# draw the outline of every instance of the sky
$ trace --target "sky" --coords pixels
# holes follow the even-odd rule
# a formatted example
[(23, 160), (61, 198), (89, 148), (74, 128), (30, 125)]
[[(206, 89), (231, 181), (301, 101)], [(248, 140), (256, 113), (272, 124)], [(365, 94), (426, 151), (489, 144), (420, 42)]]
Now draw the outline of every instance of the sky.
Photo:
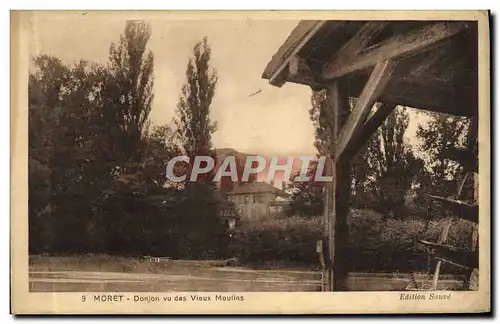
[[(219, 80), (212, 106), (211, 117), (219, 126), (212, 138), (215, 148), (232, 148), (247, 154), (276, 155), (314, 155), (314, 131), (309, 116), (311, 90), (308, 86), (287, 83), (281, 89), (273, 86), (260, 77), (266, 65), (297, 24), (297, 20), (261, 20), (248, 19), (202, 20), (187, 19), (149, 20), (153, 32), (147, 47), (155, 56), (155, 97), (150, 117), (153, 124), (160, 125), (171, 123), (185, 78), (185, 69), (194, 44), (206, 36), (212, 49), (211, 65), (217, 72)], [(54, 14), (36, 13), (31, 20), (31, 36), (30, 49), (31, 55), (44, 54), (54, 55), (68, 63), (82, 59), (102, 63), (107, 61), (110, 43), (117, 42), (125, 26), (125, 19), (119, 16), (85, 15), (69, 12)], [(418, 124), (412, 117), (407, 136), (412, 138)], [(260, 90), (257, 95), (249, 96)]]

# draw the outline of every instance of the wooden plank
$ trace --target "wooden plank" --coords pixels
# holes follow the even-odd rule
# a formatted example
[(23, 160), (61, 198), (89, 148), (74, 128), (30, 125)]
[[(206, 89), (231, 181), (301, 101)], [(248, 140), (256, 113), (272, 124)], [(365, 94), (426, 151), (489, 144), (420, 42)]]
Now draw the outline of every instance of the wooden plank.
[(429, 241), (421, 239), (416, 240), (420, 246), (418, 247), (433, 250), (440, 249), (452, 252), (462, 252), (460, 253), (468, 252), (468, 250), (467, 250), (450, 245), (439, 243)]
[(361, 148), (368, 140), (377, 130), (378, 128), (386, 119), (393, 111), (397, 105), (393, 103), (382, 103), (382, 105), (377, 109), (373, 115), (368, 118), (361, 128), (359, 133), (348, 143), (343, 153), (343, 158), (347, 160), (351, 159), (355, 155), (356, 155)]
[(342, 129), (336, 145), (335, 156), (336, 161), (340, 160), (345, 149), (353, 139), (359, 131), (377, 98), (382, 91), (388, 81), (391, 74), (395, 66), (394, 62), (390, 61), (385, 61), (377, 64), (374, 69), (363, 90), (357, 101), (356, 105)]
[(291, 51), (278, 65), (275, 71), (274, 71), (269, 79), (270, 84), (278, 87), (282, 87), (286, 81), (286, 73), (288, 70), (286, 69), (290, 61), (294, 56), (298, 54), (305, 44), (307, 44), (310, 40), (328, 21), (324, 20), (315, 22), (314, 26), (307, 32), (305, 36), (301, 38), (297, 45)]
[(397, 59), (414, 53), (423, 51), (433, 44), (446, 39), (458, 33), (465, 28), (465, 24), (458, 22), (440, 22), (438, 23), (431, 23), (420, 29), (409, 32), (403, 35), (398, 35), (390, 38), (365, 51), (347, 63), (341, 60), (333, 62), (324, 66), (322, 70), (322, 78), (327, 79), (332, 79), (360, 70), (368, 68), (380, 62), (391, 59)]
[[(475, 268), (474, 264), (475, 265), (478, 266), (478, 262), (470, 261), (465, 261), (467, 262), (461, 261), (457, 261), (456, 258), (451, 259), (453, 258), (442, 256), (436, 256), (435, 258), (440, 262), (448, 263), (456, 267), (464, 269), (468, 269), (470, 270)], [(468, 257), (464, 259), (468, 259), (471, 257)]]

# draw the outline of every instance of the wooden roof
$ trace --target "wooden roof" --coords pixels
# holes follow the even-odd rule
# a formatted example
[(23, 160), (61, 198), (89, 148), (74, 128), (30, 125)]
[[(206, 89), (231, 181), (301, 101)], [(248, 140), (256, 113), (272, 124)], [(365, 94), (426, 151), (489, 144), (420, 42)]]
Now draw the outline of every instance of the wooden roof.
[(387, 59), (395, 60), (397, 65), (389, 81), (379, 97), (379, 101), (389, 103), (462, 116), (476, 116), (478, 111), (477, 49), (477, 22), (473, 21), (309, 21), (300, 22), (269, 62), (261, 76), (269, 80), (272, 85), (280, 87), (287, 82), (309, 85), (314, 89), (321, 89), (331, 80), (338, 78), (345, 80), (350, 96), (355, 97), (359, 96), (375, 65)]

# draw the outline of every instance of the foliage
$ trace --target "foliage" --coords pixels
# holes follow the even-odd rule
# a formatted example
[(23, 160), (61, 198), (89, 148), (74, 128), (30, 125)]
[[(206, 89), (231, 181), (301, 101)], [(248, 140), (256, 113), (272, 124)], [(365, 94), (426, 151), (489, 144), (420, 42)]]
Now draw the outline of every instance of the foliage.
[(393, 111), (370, 139), (367, 146), (359, 153), (359, 157), (354, 164), (353, 169), (355, 182), (354, 186), (355, 190), (354, 195), (355, 202), (368, 206), (388, 217), (403, 217), (409, 215), (405, 202), (406, 195), (418, 181), (417, 176), (424, 165), (423, 161), (416, 156), (411, 146), (405, 141), (404, 137), (409, 121), (409, 116), (406, 108), (398, 107)]
[(326, 147), (328, 131), (330, 131), (328, 124), (328, 116), (330, 116), (328, 111), (327, 98), (325, 90), (319, 91), (313, 91), (311, 97), (311, 108), (309, 109), (309, 113), (310, 119), (313, 124), (315, 135), (315, 140), (314, 145), (319, 155), (323, 156), (327, 155), (327, 149)]
[(191, 158), (197, 155), (208, 155), (212, 147), (211, 136), (216, 131), (216, 124), (211, 122), (210, 115), (210, 110), (216, 87), (218, 81), (216, 72), (210, 68), (209, 64), (211, 56), (211, 50), (206, 37), (202, 41), (197, 43), (193, 49), (193, 56), (189, 60), (186, 71), (186, 82), (182, 88), (182, 94), (177, 107), (177, 118), (174, 120), (177, 127), (178, 138), (187, 156)]
[(164, 186), (167, 181), (166, 168), (168, 161), (172, 158), (179, 155), (181, 151), (175, 140), (175, 133), (169, 125), (165, 125), (161, 126), (154, 126), (144, 134), (144, 152), (144, 156), (142, 160), (142, 164), (143, 172), (142, 179), (149, 183), (151, 182), (159, 186)]
[[(65, 65), (57, 58), (42, 55), (34, 59), (35, 72), (30, 75), (28, 92), (29, 96), (29, 181), (30, 242), (37, 245), (39, 249), (48, 249), (52, 241), (58, 241), (52, 233), (59, 230), (62, 242), (71, 235), (81, 239), (85, 234), (86, 227), (84, 221), (93, 222), (88, 216), (85, 221), (76, 219), (72, 214), (81, 213), (92, 215), (94, 205), (98, 199), (100, 193), (107, 185), (111, 179), (111, 165), (105, 157), (108, 146), (111, 142), (106, 131), (109, 121), (101, 117), (100, 95), (106, 79), (103, 68), (83, 61), (70, 65)], [(86, 192), (87, 204), (83, 206), (80, 202), (70, 206), (61, 205), (69, 197)]]
[[(468, 138), (467, 136), (472, 124), (468, 118), (435, 113), (427, 113), (426, 115), (429, 120), (425, 125), (419, 125), (417, 132), (417, 136), (421, 141), (420, 150), (425, 153), (426, 169), (422, 177), (425, 181), (422, 181), (422, 188), (431, 194), (445, 196), (455, 196), (457, 192), (459, 184), (460, 172), (462, 169), (460, 164), (446, 157), (451, 150), (458, 148), (463, 148), (467, 147)], [(473, 184), (471, 179), (466, 184), (466, 191), (468, 191), (467, 199), (472, 199)]]
[(316, 217), (307, 219), (296, 216), (295, 217), (279, 218), (272, 218), (255, 222), (249, 221), (241, 224), (234, 233), (231, 248), (232, 253), (244, 262), (261, 264), (267, 261), (273, 261), (278, 260), (314, 264), (319, 260), (315, 251), (316, 247), (316, 242), (321, 236), (321, 218)]
[[(226, 225), (220, 216), (223, 200), (212, 185), (199, 184), (182, 190), (178, 188), (165, 188), (165, 166), (170, 158), (180, 153), (180, 148), (176, 145), (175, 134), (170, 125), (148, 127), (153, 97), (152, 91), (154, 70), (152, 52), (145, 54), (150, 34), (149, 25), (139, 21), (128, 21), (119, 43), (111, 45), (108, 65), (91, 64), (83, 61), (67, 65), (57, 58), (45, 55), (34, 58), (29, 83), (29, 253), (104, 253), (130, 255), (152, 254), (186, 258), (206, 258), (224, 254), (227, 243)], [(195, 84), (205, 84), (202, 78)]]
[(149, 124), (149, 115), (151, 111), (154, 96), (152, 92), (154, 83), (154, 58), (152, 52), (146, 53), (146, 47), (151, 35), (151, 29), (149, 25), (141, 21), (127, 21), (124, 32), (118, 44), (111, 44), (109, 53), (109, 62), (107, 68), (109, 74), (103, 96), (106, 100), (104, 104), (104, 113), (116, 121), (108, 131), (112, 134), (114, 141), (114, 149), (111, 153), (113, 158), (117, 161), (118, 167), (115, 172), (119, 174), (128, 174), (136, 172), (144, 155), (143, 137)]
[(226, 224), (222, 216), (223, 210), (227, 205), (225, 198), (220, 195), (214, 185), (201, 182), (195, 182), (186, 187), (184, 194), (184, 198), (179, 207), (182, 212), (182, 218), (177, 220), (178, 224), (183, 229), (181, 235), (175, 238), (179, 245), (179, 249), (185, 257), (194, 256), (207, 259), (226, 255), (229, 237), (226, 231)]
[[(444, 219), (440, 219), (429, 223), (426, 231), (426, 223), (419, 219), (404, 220), (396, 219), (388, 219), (384, 221), (382, 215), (371, 210), (361, 210), (353, 209), (350, 213), (349, 229), (350, 233), (349, 254), (351, 271), (373, 272), (418, 271), (426, 271), (427, 254), (416, 248), (416, 239), (425, 239), (433, 241), (438, 236), (443, 225)], [(262, 221), (245, 223), (238, 229), (233, 238), (232, 247), (233, 254), (243, 261), (258, 264), (274, 260), (283, 260), (298, 263), (319, 266), (319, 258), (316, 252), (316, 242), (323, 237), (324, 227), (321, 217), (304, 218), (299, 216), (278, 219), (274, 218)], [(471, 224), (465, 221), (457, 221), (450, 231), (449, 244), (461, 247), (466, 247), (470, 246)], [(450, 268), (445, 271), (452, 271), (457, 269)]]
[[(407, 196), (419, 182), (417, 177), (422, 173), (424, 162), (416, 156), (411, 146), (405, 141), (404, 137), (409, 121), (409, 115), (405, 108), (399, 106), (369, 139), (352, 160), (352, 200), (354, 205), (361, 208), (373, 208), (388, 217), (403, 217), (408, 215), (410, 211), (406, 207)], [(325, 90), (317, 92), (313, 92), (311, 98), (310, 118), (315, 130), (315, 146), (319, 155), (326, 155), (327, 136), (330, 129), (327, 122), (330, 117)], [(305, 215), (316, 214), (322, 209), (321, 201), (324, 194), (315, 184), (305, 183), (300, 184), (292, 184), (294, 193), (291, 212)], [(351, 98), (350, 105), (353, 110), (355, 103), (355, 98)], [(304, 205), (304, 201), (310, 203)], [(295, 208), (297, 204), (301, 208)]]
[[(286, 211), (286, 215), (296, 215), (308, 217), (319, 214), (323, 211), (324, 205), (324, 183), (314, 181), (314, 176), (317, 169), (318, 161), (311, 161), (306, 175), (310, 178), (310, 181), (294, 181), (287, 184), (287, 191), (291, 193), (291, 201)], [(327, 151), (327, 135), (330, 130), (328, 126), (328, 109), (326, 93), (323, 89), (322, 91), (313, 91), (311, 98), (311, 107), (309, 110), (309, 116), (314, 128), (315, 134), (315, 139), (314, 144), (319, 156), (328, 156)], [(293, 175), (293, 179), (301, 173), (299, 171)]]
[[(317, 161), (311, 161), (307, 173), (310, 180), (308, 181), (295, 181), (288, 184), (286, 189), (291, 195), (290, 197), (291, 201), (286, 211), (287, 215), (314, 216), (322, 213), (324, 208), (324, 183), (314, 181), (314, 176), (316, 172), (318, 163)], [(293, 179), (300, 174), (300, 170), (292, 177)]]

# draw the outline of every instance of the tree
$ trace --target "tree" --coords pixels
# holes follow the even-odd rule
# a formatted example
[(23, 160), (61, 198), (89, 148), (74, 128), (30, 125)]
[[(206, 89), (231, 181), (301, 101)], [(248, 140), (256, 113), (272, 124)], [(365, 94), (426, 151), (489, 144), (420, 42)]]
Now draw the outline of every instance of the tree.
[[(290, 216), (296, 215), (307, 216), (321, 215), (324, 207), (324, 183), (309, 181), (290, 182), (287, 186), (287, 190), (291, 193), (291, 202), (286, 212)], [(318, 156), (327, 156), (327, 142), (328, 122), (327, 118), (328, 114), (328, 108), (326, 92), (324, 90), (320, 91), (313, 91), (311, 97), (311, 107), (309, 110), (310, 119), (313, 124), (315, 135), (314, 145), (318, 153)], [(317, 161), (312, 161), (307, 172), (308, 176), (313, 179), (317, 166)], [(298, 172), (292, 177), (294, 178), (300, 173)]]
[[(177, 130), (177, 140), (185, 153), (190, 159), (191, 166), (196, 156), (209, 156), (216, 160), (216, 152), (212, 148), (211, 135), (216, 131), (216, 124), (211, 121), (210, 111), (218, 79), (216, 72), (210, 66), (211, 50), (206, 37), (193, 46), (193, 56), (189, 58), (186, 70), (186, 83), (182, 86), (182, 90), (176, 111), (177, 116), (174, 120)], [(189, 183), (189, 174), (186, 178), (187, 185), (183, 191), (185, 199), (182, 204), (184, 218), (178, 222), (185, 224), (182, 241), (182, 245), (194, 254), (203, 257), (212, 256), (221, 250), (226, 233), (226, 228), (222, 215), (223, 199), (212, 181), (215, 173), (212, 169), (211, 173), (199, 175), (196, 183)]]
[(106, 128), (101, 119), (100, 97), (106, 76), (101, 66), (91, 65), (84, 61), (66, 65), (57, 58), (45, 55), (34, 57), (34, 71), (30, 74), (28, 91), (29, 97), (29, 191), (30, 249), (38, 249), (45, 250), (66, 245), (81, 245), (88, 233), (87, 230), (92, 221), (91, 217), (81, 217), (92, 214), (91, 206), (110, 177), (110, 171), (107, 163), (101, 159), (108, 142)]
[(218, 79), (216, 71), (210, 68), (211, 49), (207, 42), (206, 36), (202, 41), (197, 43), (193, 49), (193, 56), (189, 60), (186, 71), (186, 82), (182, 88), (182, 93), (177, 106), (177, 117), (175, 121), (177, 128), (178, 139), (182, 146), (186, 155), (192, 159), (197, 155), (209, 155), (212, 150), (211, 135), (216, 131), (216, 124), (211, 121), (210, 114), (210, 110)]
[(414, 185), (418, 184), (417, 177), (424, 165), (422, 160), (416, 157), (410, 144), (405, 141), (404, 137), (409, 121), (409, 116), (405, 107), (397, 107), (373, 135), (360, 153), (354, 164), (356, 199), (357, 203), (368, 202), (365, 206), (370, 207), (388, 217), (403, 217), (409, 214), (405, 204), (405, 198)]
[[(46, 249), (57, 252), (80, 252), (105, 248), (107, 238), (106, 231), (123, 220), (115, 212), (114, 218), (103, 218), (105, 206), (123, 191), (145, 191), (146, 187), (138, 188), (142, 183), (123, 181), (130, 174), (145, 183), (148, 177), (143, 154), (145, 150), (159, 145), (148, 147), (145, 137), (152, 100), (153, 72), (153, 57), (151, 52), (144, 60), (143, 56), (150, 33), (149, 27), (144, 23), (131, 21), (126, 23), (125, 32), (121, 37), (119, 45), (112, 44), (110, 48), (110, 59), (107, 67), (82, 61), (72, 64), (64, 64), (57, 58), (44, 55), (34, 58), (34, 71), (30, 76), (29, 90), (30, 110), (29, 116), (30, 174), (30, 249)], [(148, 178), (157, 180), (157, 175)]]
[[(408, 126), (409, 116), (405, 108), (399, 107), (392, 113), (352, 159), (352, 186), (353, 202), (356, 207), (367, 208), (372, 208), (387, 216), (392, 215), (401, 217), (407, 214), (404, 202), (407, 194), (417, 182), (417, 176), (423, 168), (423, 161), (415, 156), (411, 146), (404, 139), (404, 135)], [(315, 145), (320, 155), (326, 155), (327, 134), (329, 130), (328, 123), (329, 110), (325, 90), (317, 92), (313, 92), (311, 98), (310, 118), (315, 130)], [(319, 202), (323, 192), (316, 189), (311, 190), (310, 185), (303, 183), (297, 189), (306, 191), (308, 197), (315, 193), (314, 200)], [(355, 106), (356, 99), (351, 97), (350, 102), (351, 109)]]
[(107, 81), (104, 95), (106, 111), (106, 117), (117, 120), (113, 128), (108, 130), (115, 138), (115, 148), (112, 153), (120, 169), (120, 173), (132, 173), (138, 170), (136, 164), (140, 162), (144, 151), (143, 138), (149, 125), (149, 117), (154, 96), (152, 92), (154, 83), (154, 57), (151, 51), (146, 53), (146, 47), (151, 35), (150, 25), (142, 21), (127, 21), (124, 34), (120, 36), (120, 40), (118, 44), (113, 43), (110, 47), (109, 62), (108, 66), (109, 76)]
[(175, 134), (169, 125), (165, 125), (161, 126), (155, 126), (145, 134), (145, 155), (142, 162), (143, 165), (142, 180), (147, 183), (152, 183), (158, 186), (163, 187), (167, 181), (166, 168), (168, 161), (172, 158), (180, 154), (180, 150), (175, 141)]
[[(427, 192), (433, 194), (447, 197), (456, 195), (458, 189), (460, 172), (463, 168), (458, 162), (448, 158), (450, 152), (456, 149), (462, 149), (467, 147), (468, 143), (468, 134), (472, 125), (469, 118), (436, 113), (425, 113), (429, 120), (427, 123), (418, 126), (417, 132), (417, 136), (421, 141), (420, 150), (425, 153), (424, 158), (426, 162), (426, 170), (427, 180), (424, 187)], [(465, 186), (471, 188), (468, 199), (472, 193), (472, 179)]]
[[(319, 182), (314, 182), (314, 176), (316, 172), (318, 161), (311, 161), (307, 173), (310, 180), (308, 181), (292, 182), (288, 184), (287, 191), (291, 193), (291, 201), (287, 210), (286, 211), (287, 215), (292, 216), (296, 215), (305, 216), (317, 216), (323, 214), (324, 202), (324, 184)], [(299, 171), (292, 177), (294, 178), (299, 175)]]
[(314, 145), (317, 151), (320, 156), (325, 156), (327, 153), (326, 146), (327, 142), (327, 138), (328, 122), (327, 116), (329, 116), (327, 98), (325, 89), (320, 91), (313, 91), (311, 97), (311, 107), (309, 110), (310, 119), (313, 124), (315, 135), (315, 140)]

